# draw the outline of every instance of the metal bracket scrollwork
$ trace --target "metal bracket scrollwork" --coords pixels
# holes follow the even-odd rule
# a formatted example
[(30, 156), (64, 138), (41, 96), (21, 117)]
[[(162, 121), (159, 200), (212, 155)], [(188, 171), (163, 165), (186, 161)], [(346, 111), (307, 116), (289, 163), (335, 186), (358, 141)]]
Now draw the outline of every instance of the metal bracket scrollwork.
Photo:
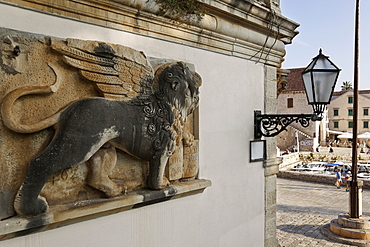
[(261, 114), (261, 111), (254, 111), (254, 138), (259, 139), (263, 136), (268, 137), (272, 137), (277, 135), (283, 131), (286, 130), (289, 125), (294, 122), (300, 123), (302, 127), (308, 127), (310, 124), (310, 120), (312, 120), (314, 115), (312, 114), (287, 114), (281, 115), (265, 114)]

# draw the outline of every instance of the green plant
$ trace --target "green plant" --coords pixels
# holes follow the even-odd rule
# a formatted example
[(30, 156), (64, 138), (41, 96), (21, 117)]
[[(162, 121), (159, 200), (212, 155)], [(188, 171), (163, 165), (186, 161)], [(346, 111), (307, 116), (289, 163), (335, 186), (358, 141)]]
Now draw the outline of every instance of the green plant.
[(188, 23), (189, 22), (195, 17), (198, 20), (202, 19), (205, 13), (205, 11), (203, 8), (202, 3), (197, 0), (154, 0), (157, 5), (158, 3), (159, 7), (159, 15), (163, 15), (167, 13), (176, 17), (177, 17), (176, 20)]
[(319, 161), (327, 161), (327, 157), (324, 155), (320, 156), (319, 157)]
[(352, 85), (353, 84), (349, 81), (344, 81), (342, 84), (341, 89), (342, 91), (346, 91), (353, 88)]
[(337, 161), (338, 160), (338, 156), (333, 156), (335, 157), (331, 157), (332, 162), (333, 161)]

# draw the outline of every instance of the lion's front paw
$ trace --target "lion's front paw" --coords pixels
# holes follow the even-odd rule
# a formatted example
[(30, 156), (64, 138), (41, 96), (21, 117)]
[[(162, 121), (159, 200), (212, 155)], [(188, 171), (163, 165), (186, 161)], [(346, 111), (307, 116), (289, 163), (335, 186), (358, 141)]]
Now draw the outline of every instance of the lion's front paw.
[(151, 180), (153, 179), (148, 178), (148, 184), (149, 188), (156, 190), (158, 190), (166, 187), (171, 184), (170, 183), (169, 180), (165, 177), (161, 178), (163, 179), (158, 178), (158, 179)]

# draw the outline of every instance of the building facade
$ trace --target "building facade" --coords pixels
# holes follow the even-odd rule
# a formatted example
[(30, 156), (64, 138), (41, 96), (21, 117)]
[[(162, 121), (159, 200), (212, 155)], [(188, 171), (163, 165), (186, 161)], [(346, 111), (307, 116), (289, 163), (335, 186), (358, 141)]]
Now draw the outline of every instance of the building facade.
[[(342, 91), (334, 92), (332, 99), (328, 107), (329, 129), (335, 131), (348, 132), (352, 132), (353, 126), (353, 101), (354, 99), (353, 90)], [(370, 132), (369, 126), (370, 118), (369, 112), (370, 108), (370, 90), (359, 90), (358, 101), (358, 133)]]
[[(186, 24), (174, 22), (171, 15), (162, 16), (155, 1), (140, 0), (106, 1), (84, 0), (79, 1), (13, 0), (1, 0), (0, 5), (0, 27), (15, 32), (27, 32), (34, 36), (45, 35), (61, 39), (69, 38), (105, 42), (127, 46), (143, 52), (149, 57), (185, 62), (193, 65), (202, 78), (199, 112), (199, 177), (209, 179), (213, 184), (202, 193), (140, 207), (122, 212), (118, 203), (112, 208), (106, 209), (104, 216), (92, 214), (84, 218), (74, 214), (64, 222), (55, 223), (58, 217), (46, 217), (52, 224), (41, 225), (25, 224), (23, 232), (16, 233), (8, 226), (17, 227), (18, 217), (14, 214), (3, 218), (0, 224), (2, 238), (0, 246), (61, 246), (179, 246), (277, 246), (276, 231), (276, 176), (280, 159), (276, 157), (276, 138), (267, 139), (267, 160), (252, 163), (249, 159), (250, 142), (254, 137), (254, 110), (261, 110), (266, 113), (275, 113), (278, 75), (285, 74), (279, 69), (285, 53), (285, 45), (291, 43), (297, 32), (298, 24), (282, 16), (278, 0), (201, 1), (206, 13), (202, 20)], [(8, 158), (16, 154), (2, 142), (1, 170), (0, 201), (10, 201), (14, 194), (7, 195), (2, 192), (19, 187), (19, 181), (13, 181), (19, 172), (10, 167), (17, 160)], [(27, 54), (22, 53), (22, 44), (17, 44), (17, 40), (3, 38), (7, 44), (20, 48), (21, 56), (10, 61), (25, 60), (15, 65), (28, 66)], [(3, 51), (0, 73), (9, 73), (5, 58), (8, 51)], [(34, 134), (30, 137), (36, 142), (26, 152), (39, 150), (38, 135)], [(2, 96), (10, 91), (11, 85), (2, 92)], [(44, 222), (42, 217), (32, 223)], [(65, 226), (57, 228), (60, 224)]]
[[(283, 132), (277, 136), (277, 145), (280, 150), (283, 151), (287, 149), (291, 151), (295, 149), (303, 151), (311, 151), (319, 145), (326, 145), (326, 113), (324, 113), (324, 119), (321, 121), (311, 121), (309, 126), (306, 128), (302, 127), (299, 123), (294, 123), (289, 126), (286, 131)], [(307, 99), (301, 74), (305, 68), (295, 68), (293, 69), (288, 69), (289, 73), (285, 87), (281, 89), (281, 91), (277, 99), (277, 112), (280, 114), (312, 114), (312, 107), (307, 103)]]

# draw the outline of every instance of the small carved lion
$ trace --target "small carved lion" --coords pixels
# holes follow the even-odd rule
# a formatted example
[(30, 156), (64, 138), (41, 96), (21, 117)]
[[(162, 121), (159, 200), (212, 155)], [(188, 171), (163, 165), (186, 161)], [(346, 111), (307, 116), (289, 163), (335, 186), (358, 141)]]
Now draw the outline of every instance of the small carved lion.
[[(168, 157), (173, 153), (177, 136), (174, 126), (179, 117), (184, 122), (187, 116), (197, 107), (199, 99), (199, 93), (198, 89), (201, 84), (200, 76), (192, 71), (182, 62), (168, 63), (161, 66), (154, 73), (144, 54), (128, 47), (91, 41), (84, 41), (69, 39), (66, 43), (62, 41), (53, 41), (52, 48), (62, 54), (63, 60), (68, 64), (78, 69), (83, 77), (95, 83), (105, 97), (96, 97), (79, 100), (62, 109), (52, 116), (35, 124), (23, 125), (15, 120), (12, 111), (12, 106), (17, 99), (25, 95), (51, 93), (57, 91), (58, 77), (57, 69), (52, 68), (57, 76), (57, 83), (49, 87), (44, 86), (20, 88), (8, 94), (4, 100), (1, 109), (4, 123), (8, 128), (21, 133), (31, 133), (56, 125), (55, 136), (46, 148), (31, 160), (24, 180), (15, 198), (14, 207), (18, 215), (33, 216), (46, 212), (48, 206), (46, 200), (39, 195), (41, 190), (48, 179), (52, 174), (88, 161), (92, 167), (92, 177), (89, 184), (111, 196), (115, 196), (123, 191), (107, 177), (116, 163), (115, 148), (122, 150), (138, 158), (149, 161), (149, 172), (147, 184), (151, 189), (159, 189), (168, 185), (168, 180), (164, 178), (164, 172)], [(175, 110), (181, 114), (174, 114)]]

